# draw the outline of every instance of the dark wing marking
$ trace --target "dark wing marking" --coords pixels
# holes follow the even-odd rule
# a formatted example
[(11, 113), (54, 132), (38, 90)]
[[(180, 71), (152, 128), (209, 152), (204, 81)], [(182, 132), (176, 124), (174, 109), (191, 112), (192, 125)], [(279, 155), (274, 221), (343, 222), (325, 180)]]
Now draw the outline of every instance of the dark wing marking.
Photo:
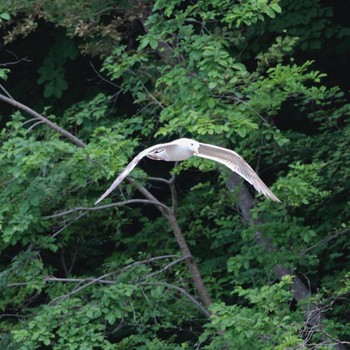
[(160, 153), (164, 151), (164, 147), (160, 148), (157, 148), (156, 150), (149, 152), (147, 153), (149, 154), (146, 154), (147, 157), (153, 160), (164, 160), (163, 158), (158, 155), (158, 153)]
[(162, 148), (167, 144), (160, 144), (148, 148), (138, 154), (125, 168), (119, 175), (112, 184), (106, 191), (95, 203), (95, 205), (99, 203), (101, 201), (111, 193), (128, 175), (135, 167), (141, 159), (147, 155), (148, 153), (158, 149), (159, 148), (163, 149)]
[(197, 156), (209, 159), (223, 164), (233, 171), (237, 173), (241, 176), (252, 185), (259, 192), (277, 202), (281, 202), (272, 192), (259, 177), (251, 167), (244, 161), (242, 157), (235, 152), (224, 148), (207, 144), (200, 143)]

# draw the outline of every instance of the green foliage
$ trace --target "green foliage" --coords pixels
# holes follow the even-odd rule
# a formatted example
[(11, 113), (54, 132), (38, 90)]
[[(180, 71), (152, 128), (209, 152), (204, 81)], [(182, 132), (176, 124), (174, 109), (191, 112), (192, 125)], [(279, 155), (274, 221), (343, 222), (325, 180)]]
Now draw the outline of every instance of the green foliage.
[(294, 206), (307, 205), (311, 203), (309, 202), (321, 201), (329, 196), (330, 192), (328, 191), (322, 191), (320, 188), (321, 179), (319, 174), (325, 166), (325, 164), (319, 163), (303, 164), (298, 163), (289, 165), (291, 169), (289, 172), (287, 178), (281, 179), (277, 182), (276, 187), (278, 190), (287, 193), (289, 193), (284, 196), (286, 205)]
[(281, 13), (281, 8), (279, 5), (279, 0), (265, 1), (257, 1), (250, 0), (240, 4), (236, 4), (232, 6), (230, 12), (224, 16), (223, 22), (231, 23), (234, 22), (236, 27), (240, 27), (242, 23), (246, 26), (250, 26), (255, 23), (259, 20), (263, 20), (265, 15), (271, 18), (275, 18), (277, 13)]
[(0, 13), (0, 21), (6, 21), (10, 20), (11, 17), (9, 13), (7, 12), (4, 12)]
[(280, 32), (284, 30), (290, 35), (299, 37), (300, 39), (298, 44), (302, 50), (315, 50), (321, 48), (323, 38), (338, 37), (349, 36), (349, 30), (335, 25), (331, 20), (333, 13), (332, 7), (328, 6), (322, 6), (320, 0), (305, 0), (289, 1), (283, 0), (281, 4), (283, 10), (280, 16), (277, 17), (276, 20), (268, 24), (269, 31)]
[(8, 75), (10, 71), (9, 69), (0, 69), (0, 78), (1, 80), (5, 80), (6, 81), (8, 77)]
[(202, 347), (205, 349), (216, 349), (225, 347), (234, 348), (250, 347), (256, 349), (285, 349), (299, 346), (303, 341), (297, 334), (302, 319), (298, 319), (299, 316), (291, 314), (287, 304), (292, 297), (290, 292), (286, 290), (292, 281), (291, 276), (285, 276), (280, 283), (270, 286), (265, 286), (261, 288), (247, 289), (240, 287), (235, 287), (235, 292), (240, 297), (247, 300), (251, 305), (250, 307), (234, 305), (232, 306), (225, 305), (224, 303), (214, 304), (211, 309), (212, 313), (211, 322), (205, 325), (205, 331), (199, 340), (205, 344), (209, 339), (209, 344)]
[(67, 90), (68, 86), (65, 77), (65, 72), (64, 65), (68, 59), (74, 60), (78, 53), (77, 49), (71, 40), (69, 40), (62, 34), (58, 34), (55, 38), (55, 43), (50, 49), (47, 56), (44, 60), (43, 65), (38, 69), (39, 77), (37, 83), (41, 85), (42, 83), (44, 86), (44, 96), (48, 98), (53, 96), (59, 98), (62, 96), (63, 91)]
[[(0, 76), (6, 89), (21, 102), (28, 96), (27, 104), (84, 142), (86, 147), (77, 147), (67, 138), (27, 114), (14, 111), (1, 104), (0, 157), (0, 349), (44, 349), (262, 349), (325, 348), (336, 339), (349, 340), (349, 230), (350, 106), (342, 89), (329, 84), (333, 72), (320, 70), (317, 58), (324, 53), (318, 49), (332, 41), (334, 56), (345, 51), (333, 38), (347, 38), (347, 30), (332, 22), (333, 8), (321, 6), (320, 1), (233, 1), (223, 0), (188, 2), (178, 0), (149, 3), (122, 1), (55, 1), (38, 0), (0, 2), (0, 17), (6, 51), (14, 52), (19, 59), (1, 62)], [(140, 192), (126, 180), (98, 208), (92, 205), (135, 154), (152, 144), (170, 141), (179, 137), (189, 137), (235, 150), (254, 168), (282, 201), (281, 206), (258, 195), (254, 201), (231, 184), (230, 172), (224, 167), (197, 157), (175, 165), (143, 159), (131, 175), (142, 187)], [(160, 214), (159, 207), (128, 201), (143, 198), (146, 189), (165, 205), (174, 205), (174, 213), (213, 302), (210, 319), (204, 316), (201, 296), (193, 285), (187, 263), (180, 256), (169, 218)], [(42, 30), (47, 30), (55, 42), (45, 42), (34, 61), (23, 62), (28, 47), (36, 47)], [(305, 304), (322, 311), (322, 324), (311, 324)], [(302, 300), (295, 294), (296, 282), (305, 285), (311, 296)], [(295, 275), (281, 277), (275, 274), (278, 266)], [(91, 58), (95, 70), (85, 71)], [(176, 179), (169, 184), (158, 179)], [(86, 79), (83, 84), (74, 77)], [(251, 186), (243, 183), (253, 195)], [(37, 89), (33, 81), (44, 89)]]

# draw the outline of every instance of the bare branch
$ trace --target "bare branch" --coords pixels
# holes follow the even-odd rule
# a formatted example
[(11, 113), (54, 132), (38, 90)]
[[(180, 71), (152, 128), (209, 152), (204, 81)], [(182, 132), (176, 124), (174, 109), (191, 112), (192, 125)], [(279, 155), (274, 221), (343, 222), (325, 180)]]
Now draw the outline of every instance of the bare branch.
[(0, 64), (0, 67), (5, 67), (21, 63), (22, 62), (26, 62), (28, 63), (33, 61), (26, 58), (26, 57), (19, 59), (15, 53), (9, 50), (6, 50), (6, 52), (10, 54), (14, 57), (15, 57), (15, 61), (14, 61), (3, 63)]
[(168, 209), (168, 207), (158, 201), (141, 199), (129, 199), (131, 200), (127, 200), (123, 201), (95, 207), (78, 207), (67, 210), (59, 213), (44, 217), (46, 219), (50, 219), (65, 216), (72, 213), (79, 211), (96, 211), (104, 209), (116, 207), (133, 204), (137, 203), (140, 204), (149, 204), (166, 209)]
[[(165, 259), (178, 258), (178, 256), (179, 255), (161, 255), (163, 256), (158, 256), (134, 262), (119, 269), (110, 273), (104, 274), (104, 275), (97, 278), (59, 278), (52, 276), (43, 276), (44, 281), (52, 281), (71, 282), (80, 283), (86, 281), (103, 281), (103, 278), (105, 278), (129, 269), (131, 268), (139, 265), (146, 264), (156, 261)], [(18, 283), (13, 283), (7, 284), (7, 287), (20, 286), (29, 284), (29, 282), (16, 282)], [(108, 280), (108, 284), (112, 281)]]
[(33, 130), (31, 129), (35, 128), (35, 126), (39, 125), (45, 122), (43, 121), (39, 121), (35, 123), (28, 128), (28, 131)]
[(33, 119), (29, 119), (23, 122), (22, 125), (23, 126), (34, 121), (37, 121), (39, 119), (37, 118), (31, 118)]
[(105, 284), (112, 284), (116, 282), (112, 280), (106, 280), (98, 278), (60, 278), (52, 276), (48, 276), (44, 278), (44, 280), (50, 282), (68, 282), (76, 283), (89, 282), (93, 282)]
[(10, 94), (4, 87), (1, 83), (0, 86), (1, 90), (3, 90), (3, 91), (7, 96), (9, 98), (12, 100), (13, 100), (13, 98)]
[(199, 310), (208, 318), (211, 316), (210, 312), (205, 308), (191, 295), (185, 290), (183, 288), (179, 287), (178, 286), (163, 282), (141, 282), (140, 285), (157, 285), (164, 286), (170, 289), (174, 289), (178, 291), (189, 299), (196, 307)]
[[(168, 180), (163, 178), (155, 177), (149, 177), (148, 180), (153, 181), (161, 182), (166, 184), (169, 186), (172, 198), (172, 210), (175, 214), (176, 210), (177, 204), (177, 196), (175, 186), (175, 180), (176, 176), (175, 174)], [(177, 162), (176, 162), (174, 167), (176, 166)]]
[[(177, 175), (173, 174), (169, 181), (169, 185), (171, 193), (172, 199), (172, 210), (175, 216), (176, 213), (177, 205), (178, 204), (177, 199), (177, 194), (175, 186), (175, 182), (176, 176)], [(175, 166), (176, 168), (177, 163), (176, 161), (174, 168)]]
[[(192, 255), (176, 218), (175, 213), (167, 206), (165, 210), (164, 205), (158, 207), (162, 214), (168, 221), (172, 229), (174, 235), (179, 246), (183, 256), (192, 256)], [(199, 294), (206, 308), (212, 304), (212, 301), (205, 286), (199, 270), (197, 265), (194, 259), (187, 259), (186, 263), (190, 271), (193, 282), (196, 287)], [(138, 185), (133, 179), (127, 178), (128, 181), (136, 186), (137, 189), (147, 198), (158, 203), (160, 203), (147, 189), (142, 186)]]
[(75, 144), (80, 147), (85, 147), (86, 145), (85, 143), (72, 134), (66, 130), (62, 128), (45, 117), (41, 115), (25, 105), (13, 99), (2, 94), (0, 94), (0, 100), (1, 100), (27, 113), (31, 115), (40, 120), (56, 131), (69, 139)]
[(332, 340), (337, 344), (345, 344), (350, 345), (350, 342), (346, 341), (342, 341), (333, 337), (328, 333), (322, 329), (319, 331), (324, 334), (327, 337)]
[(325, 244), (341, 235), (346, 234), (350, 231), (349, 229), (344, 229), (346, 230), (342, 230), (335, 233), (318, 242), (302, 251), (302, 253), (300, 254), (304, 255), (309, 251), (314, 249), (320, 246)]
[(152, 277), (163, 272), (167, 270), (171, 267), (178, 263), (187, 259), (194, 258), (191, 256), (184, 256), (168, 264), (164, 267), (158, 271), (152, 273), (147, 276), (148, 277)]
[(257, 109), (256, 109), (248, 103), (242, 99), (232, 94), (228, 95), (222, 96), (215, 96), (218, 97), (223, 97), (227, 99), (232, 99), (243, 104), (252, 110), (257, 116), (261, 118), (261, 119), (266, 125), (270, 127), (270, 125), (268, 121), (259, 113)]
[[(156, 98), (147, 88), (140, 79), (139, 81), (140, 85), (141, 85), (151, 99), (162, 109), (164, 109), (165, 108), (163, 104), (159, 101)], [(133, 71), (129, 69), (128, 68), (128, 72), (136, 76), (136, 73)]]
[(18, 318), (31, 317), (30, 315), (13, 314), (10, 313), (3, 313), (5, 314), (0, 314), (0, 318), (5, 317), (14, 317)]
[(148, 180), (152, 181), (161, 182), (165, 183), (165, 184), (169, 185), (169, 180), (163, 178), (155, 177), (148, 177)]
[(63, 231), (72, 224), (77, 221), (82, 217), (86, 215), (87, 213), (88, 212), (83, 212), (83, 213), (79, 215), (71, 221), (63, 226), (62, 228), (57, 231), (52, 235), (50, 236), (53, 238), (57, 236), (57, 235)]
[(14, 177), (13, 177), (8, 180), (3, 181), (5, 182), (0, 183), (0, 187), (6, 186), (7, 185), (16, 180), (16, 178)]
[[(147, 259), (133, 263), (111, 273), (107, 273), (99, 277), (95, 278), (61, 278), (53, 276), (44, 276), (43, 279), (47, 282), (77, 283), (79, 285), (85, 283), (66, 294), (53, 299), (50, 303), (63, 299), (67, 298), (81, 291), (89, 286), (97, 283), (110, 285), (115, 283), (115, 281), (106, 279), (112, 275), (116, 274), (131, 268), (132, 267), (162, 259), (167, 259), (177, 257), (176, 255), (166, 255), (164, 256), (160, 256)], [(164, 286), (170, 289), (175, 289), (183, 295), (187, 297), (195, 306), (199, 310), (207, 317), (210, 317), (210, 312), (206, 309), (191, 295), (187, 291), (180, 287), (168, 283), (162, 282), (144, 282), (146, 281), (138, 283), (138, 285), (159, 285)], [(187, 257), (183, 256), (168, 264), (160, 270), (145, 277), (151, 277), (168, 269), (172, 266), (182, 261), (192, 257)], [(30, 284), (27, 282), (21, 282), (17, 283), (13, 283), (6, 285), (9, 287), (13, 287), (26, 285)]]
[(95, 13), (96, 16), (101, 16), (102, 14), (114, 11), (118, 11), (120, 12), (125, 11), (125, 9), (121, 7), (116, 6), (112, 6), (110, 7), (109, 7), (105, 9), (103, 9)]
[(149, 200), (155, 203), (160, 204), (158, 207), (162, 214), (167, 215), (170, 209), (165, 205), (163, 204), (154, 196), (143, 186), (139, 185), (136, 181), (129, 177), (127, 177), (126, 180), (130, 183), (134, 185), (138, 191), (144, 195)]
[(57, 297), (50, 302), (51, 303), (61, 299), (65, 299), (77, 293), (91, 285), (95, 283), (114, 284), (115, 282), (116, 281), (105, 280), (106, 278), (136, 266), (154, 261), (174, 257), (174, 255), (168, 255), (164, 256), (160, 256), (139, 261), (126, 266), (116, 271), (109, 273), (107, 273), (97, 278), (79, 279), (65, 279), (66, 282), (75, 282), (82, 283), (87, 282), (87, 283), (73, 290), (67, 294)]
[(94, 72), (101, 80), (102, 81), (108, 83), (108, 84), (113, 86), (119, 89), (120, 91), (121, 87), (109, 80), (105, 78), (97, 71), (92, 63), (93, 62), (89, 62), (89, 63), (92, 68)]

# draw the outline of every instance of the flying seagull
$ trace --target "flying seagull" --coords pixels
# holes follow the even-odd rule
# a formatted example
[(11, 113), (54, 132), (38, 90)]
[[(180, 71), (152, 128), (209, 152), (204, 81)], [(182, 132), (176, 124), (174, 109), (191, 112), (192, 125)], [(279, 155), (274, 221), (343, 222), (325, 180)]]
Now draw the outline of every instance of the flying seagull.
[(194, 156), (210, 159), (225, 165), (234, 172), (236, 172), (252, 185), (260, 193), (277, 202), (281, 202), (264, 183), (249, 165), (244, 161), (242, 157), (232, 150), (208, 144), (198, 142), (194, 140), (185, 138), (181, 138), (168, 143), (159, 144), (148, 148), (139, 153), (126, 167), (102, 196), (96, 201), (95, 205), (101, 201), (111, 193), (135, 167), (142, 158), (147, 157), (154, 160), (171, 161), (182, 161)]

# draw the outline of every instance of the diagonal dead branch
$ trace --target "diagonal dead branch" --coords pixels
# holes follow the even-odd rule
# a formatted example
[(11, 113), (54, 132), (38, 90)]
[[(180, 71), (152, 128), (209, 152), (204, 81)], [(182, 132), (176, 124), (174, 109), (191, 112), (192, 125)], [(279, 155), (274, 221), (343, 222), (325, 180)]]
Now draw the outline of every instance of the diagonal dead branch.
[(23, 104), (10, 97), (8, 97), (2, 94), (0, 94), (0, 100), (1, 100), (33, 116), (49, 126), (50, 127), (56, 131), (72, 141), (75, 144), (80, 147), (85, 147), (86, 145), (85, 143), (72, 134), (66, 130), (62, 128), (45, 117)]

